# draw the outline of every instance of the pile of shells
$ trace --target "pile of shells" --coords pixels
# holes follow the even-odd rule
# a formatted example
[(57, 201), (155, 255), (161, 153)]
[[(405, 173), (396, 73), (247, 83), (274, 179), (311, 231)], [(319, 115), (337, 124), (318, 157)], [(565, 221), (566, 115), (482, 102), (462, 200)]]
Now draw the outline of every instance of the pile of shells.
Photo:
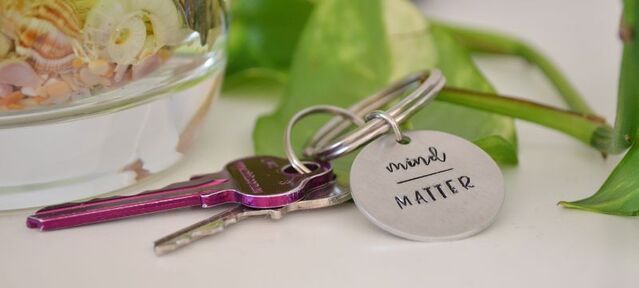
[(180, 15), (172, 0), (0, 0), (0, 111), (22, 109), (29, 107), (60, 103), (92, 95), (99, 91), (119, 86), (150, 73), (170, 57), (170, 47), (178, 45), (187, 33)]

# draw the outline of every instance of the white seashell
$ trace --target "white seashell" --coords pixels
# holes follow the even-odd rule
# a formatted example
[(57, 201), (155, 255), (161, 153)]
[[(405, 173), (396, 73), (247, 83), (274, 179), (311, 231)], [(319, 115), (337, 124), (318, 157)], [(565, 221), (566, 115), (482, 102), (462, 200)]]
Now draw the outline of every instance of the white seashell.
[(146, 27), (142, 18), (142, 17), (135, 15), (128, 18), (118, 24), (110, 36), (109, 41), (106, 48), (109, 55), (113, 62), (120, 64), (130, 64), (135, 62), (137, 57), (141, 52), (145, 42), (146, 36)]
[(166, 45), (173, 45), (179, 43), (182, 39), (182, 22), (173, 0), (100, 0), (88, 14), (84, 25), (85, 36), (88, 53), (94, 58), (104, 58), (121, 65), (134, 64), (142, 59), (147, 55), (153, 54), (159, 49)]
[(15, 59), (8, 59), (0, 61), (0, 84), (6, 84), (15, 86), (20, 87), (31, 87), (35, 88), (41, 85), (43, 81), (36, 73), (33, 68), (29, 64), (24, 61), (19, 60)]
[(173, 0), (141, 0), (135, 1), (119, 0), (129, 2), (131, 11), (143, 11), (150, 21), (156, 42), (156, 47), (158, 49), (166, 45), (176, 45), (180, 43), (184, 37), (183, 26), (179, 13)]
[(33, 97), (34, 97), (39, 95), (37, 89), (32, 87), (22, 87), (20, 90), (21, 93), (26, 96)]

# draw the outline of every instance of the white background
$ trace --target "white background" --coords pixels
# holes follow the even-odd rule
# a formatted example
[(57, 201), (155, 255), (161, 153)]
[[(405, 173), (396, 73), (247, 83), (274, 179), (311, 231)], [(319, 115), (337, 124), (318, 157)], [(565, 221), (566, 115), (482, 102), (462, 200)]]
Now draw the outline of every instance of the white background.
[[(172, 231), (207, 217), (219, 209), (202, 210), (191, 209), (74, 229), (43, 233), (26, 229), (23, 222), (31, 210), (4, 212), (0, 218), (0, 287), (328, 287), (636, 287), (639, 264), (639, 220), (569, 210), (556, 206), (557, 201), (579, 199), (594, 193), (620, 158), (615, 156), (604, 161), (597, 152), (563, 135), (526, 123), (518, 122), (520, 145), (520, 166), (505, 169), (506, 197), (502, 212), (495, 224), (481, 234), (466, 240), (442, 243), (420, 243), (403, 240), (385, 233), (368, 222), (351, 203), (330, 209), (292, 214), (278, 222), (261, 219), (250, 220), (234, 226), (225, 232), (170, 255), (157, 258), (152, 251), (152, 241)], [(503, 0), (464, 1), (436, 0), (423, 5), (427, 14), (438, 18), (511, 32), (535, 44), (555, 61), (595, 108), (608, 119), (614, 119), (616, 87), (621, 48), (616, 35), (622, 1), (580, 0), (561, 1), (551, 0), (521, 1)], [(197, 173), (217, 170), (227, 161), (252, 154), (251, 131), (256, 116), (272, 108), (268, 99), (222, 98), (214, 107), (201, 140), (187, 159), (162, 175), (124, 193), (161, 186)], [(533, 98), (547, 103), (561, 105), (556, 94), (536, 69), (519, 60), (483, 56), (478, 61), (501, 93)]]

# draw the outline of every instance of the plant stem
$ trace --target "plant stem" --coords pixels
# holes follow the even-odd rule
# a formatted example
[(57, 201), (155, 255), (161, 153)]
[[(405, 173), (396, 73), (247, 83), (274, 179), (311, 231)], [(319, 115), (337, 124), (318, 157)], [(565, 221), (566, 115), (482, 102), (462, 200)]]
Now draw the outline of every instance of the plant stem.
[(623, 44), (623, 52), (618, 90), (617, 114), (615, 124), (615, 137), (612, 145), (614, 149), (624, 149), (630, 146), (637, 136), (637, 130), (639, 127), (639, 113), (636, 111), (639, 105), (639, 82), (637, 82), (639, 75), (639, 45), (636, 33), (639, 31), (639, 24), (636, 13), (639, 8), (635, 0), (624, 0), (624, 9), (619, 29), (619, 35)]
[(522, 99), (515, 98), (451, 87), (445, 87), (437, 98), (438, 100), (457, 104), (517, 118), (525, 120), (551, 128), (572, 136), (585, 143), (604, 153), (613, 152), (619, 151), (609, 151), (610, 144), (613, 131), (603, 118), (593, 115), (586, 115), (545, 105)]
[(587, 115), (594, 114), (594, 112), (575, 88), (563, 75), (558, 69), (547, 57), (522, 41), (500, 34), (479, 30), (446, 25), (441, 25), (447, 30), (459, 41), (473, 52), (498, 54), (519, 56), (532, 63), (536, 64), (551, 82), (558, 91), (568, 106), (574, 111)]

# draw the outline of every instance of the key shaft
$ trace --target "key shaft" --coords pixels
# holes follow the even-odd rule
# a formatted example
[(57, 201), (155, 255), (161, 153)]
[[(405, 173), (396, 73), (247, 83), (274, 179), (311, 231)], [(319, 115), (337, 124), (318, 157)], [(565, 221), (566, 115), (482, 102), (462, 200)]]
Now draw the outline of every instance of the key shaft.
[(224, 231), (226, 227), (251, 217), (262, 216), (267, 216), (275, 220), (280, 219), (289, 213), (294, 211), (316, 209), (338, 205), (351, 199), (349, 190), (338, 185), (334, 181), (311, 192), (304, 199), (286, 206), (272, 209), (258, 209), (237, 205), (201, 221), (177, 231), (154, 242), (154, 252), (158, 255), (163, 255), (176, 250), (198, 240)]
[(309, 163), (313, 169), (312, 173), (302, 174), (296, 173), (285, 159), (267, 156), (256, 156), (229, 162), (221, 172), (194, 176), (188, 181), (173, 184), (161, 189), (144, 192), (136, 195), (94, 199), (86, 202), (64, 204), (43, 208), (27, 218), (27, 227), (43, 230), (59, 229), (100, 222), (188, 207), (210, 207), (226, 203), (236, 203), (253, 208), (268, 208), (281, 207), (299, 200), (305, 196), (308, 192), (333, 180), (334, 176), (332, 169), (328, 163)]
[(210, 174), (189, 181), (173, 184), (163, 188), (129, 196), (119, 196), (104, 198), (99, 198), (80, 203), (70, 203), (43, 208), (27, 218), (27, 227), (42, 230), (51, 230), (107, 221), (140, 215), (161, 212), (180, 208), (202, 206), (201, 194), (219, 189), (221, 185), (229, 181), (228, 178), (216, 178), (220, 175)]

